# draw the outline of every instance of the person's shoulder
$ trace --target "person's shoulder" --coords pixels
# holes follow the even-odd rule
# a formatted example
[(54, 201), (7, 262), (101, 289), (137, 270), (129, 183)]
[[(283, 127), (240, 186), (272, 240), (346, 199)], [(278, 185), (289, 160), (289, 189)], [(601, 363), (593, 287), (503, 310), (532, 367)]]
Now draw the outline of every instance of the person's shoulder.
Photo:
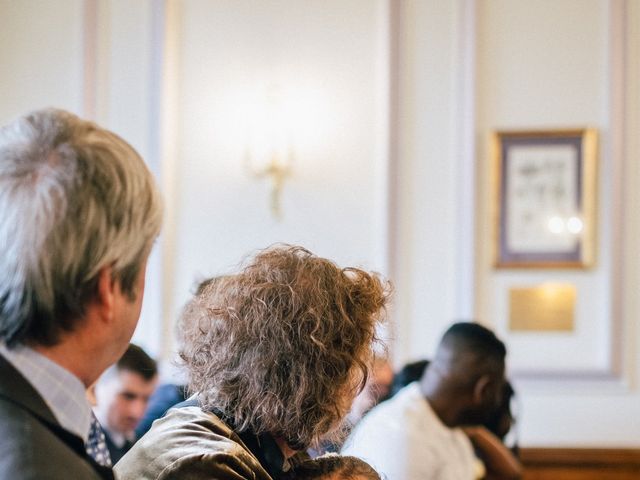
[(184, 434), (191, 435), (213, 437), (221, 436), (228, 441), (234, 432), (219, 417), (212, 413), (202, 409), (198, 406), (180, 406), (169, 409), (163, 418), (159, 419), (154, 425), (154, 429), (157, 434), (161, 434), (166, 431), (173, 432), (176, 426), (180, 426)]
[(99, 479), (98, 475), (87, 461), (82, 458), (38, 419), (28, 411), (12, 402), (0, 397), (0, 478), (18, 478), (26, 480), (44, 478), (58, 480), (71, 478), (78, 479)]
[(197, 406), (185, 406), (168, 410), (165, 416), (154, 423), (150, 431), (139, 440), (135, 446), (150, 448), (160, 444), (169, 447), (180, 444), (180, 448), (188, 450), (193, 449), (202, 453), (202, 445), (212, 445), (216, 447), (211, 451), (223, 451), (231, 453), (241, 447), (238, 443), (234, 433), (222, 420), (212, 413), (203, 410)]
[(412, 383), (401, 390), (393, 397), (379, 404), (366, 414), (360, 423), (365, 424), (372, 424), (383, 423), (389, 426), (397, 424), (402, 425), (408, 419), (424, 410), (424, 398), (422, 397), (417, 383)]
[(420, 426), (424, 423), (423, 419), (425, 410), (424, 399), (421, 395), (417, 384), (410, 384), (390, 399), (383, 402), (375, 407), (357, 424), (344, 445), (342, 453), (360, 456), (363, 452), (383, 455), (388, 448), (393, 448), (410, 443), (417, 437), (421, 437)]
[[(261, 467), (246, 461), (246, 457), (220, 452), (208, 452), (204, 450), (198, 453), (192, 453), (164, 466), (156, 475), (148, 478), (160, 480), (187, 478), (194, 480), (202, 480), (230, 478), (261, 480), (273, 480)], [(140, 479), (140, 476), (123, 476), (118, 468), (117, 470), (119, 480)]]
[(156, 421), (149, 430), (116, 465), (115, 470), (119, 479), (124, 480), (147, 478), (159, 479), (184, 477), (193, 478), (225, 478), (233, 476), (241, 478), (270, 479), (257, 460), (243, 445), (235, 433), (214, 414), (204, 411), (195, 405), (170, 409), (164, 417)]
[(405, 424), (402, 413), (399, 409), (396, 401), (392, 398), (376, 406), (363, 417), (355, 426), (343, 446), (341, 453), (369, 459), (382, 454), (389, 445), (395, 444), (404, 437)]
[(34, 445), (40, 443), (44, 440), (51, 440), (55, 443), (62, 442), (46, 427), (41, 422), (32, 412), (13, 401), (0, 396), (0, 452), (13, 451), (17, 454), (26, 453), (22, 447), (27, 445), (31, 450)]

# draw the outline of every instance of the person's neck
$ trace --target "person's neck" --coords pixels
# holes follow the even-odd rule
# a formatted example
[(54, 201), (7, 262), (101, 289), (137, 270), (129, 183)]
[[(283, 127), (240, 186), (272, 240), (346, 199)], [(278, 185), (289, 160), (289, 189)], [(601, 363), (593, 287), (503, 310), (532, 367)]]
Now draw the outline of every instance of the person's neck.
[(95, 348), (83, 341), (79, 336), (71, 335), (65, 335), (59, 343), (51, 346), (36, 344), (30, 344), (29, 347), (76, 376), (87, 388), (93, 384), (108, 365), (102, 359)]
[(292, 449), (285, 440), (281, 437), (274, 437), (274, 440), (280, 449), (285, 459), (286, 460), (290, 458), (295, 455), (297, 451)]
[(452, 428), (459, 426), (458, 417), (458, 408), (456, 400), (451, 398), (451, 396), (442, 391), (435, 385), (431, 383), (422, 381), (420, 385), (422, 394), (436, 415), (445, 426)]

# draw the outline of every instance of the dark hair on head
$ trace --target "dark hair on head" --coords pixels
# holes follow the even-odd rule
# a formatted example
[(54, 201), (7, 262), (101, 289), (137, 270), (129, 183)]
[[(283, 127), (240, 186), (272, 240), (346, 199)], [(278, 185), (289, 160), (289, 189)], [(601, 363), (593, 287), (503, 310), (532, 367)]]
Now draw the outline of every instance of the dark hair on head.
[(473, 353), (482, 358), (489, 358), (500, 361), (504, 361), (506, 354), (506, 348), (503, 342), (497, 338), (494, 332), (483, 326), (478, 323), (472, 322), (458, 322), (449, 327), (442, 337), (441, 344), (450, 346), (457, 351), (467, 351)]
[(115, 365), (117, 371), (129, 371), (137, 374), (143, 377), (147, 381), (153, 380), (157, 373), (157, 363), (140, 347), (132, 343), (131, 342), (125, 352)]
[(359, 477), (363, 477), (368, 480), (381, 480), (380, 475), (366, 462), (356, 457), (350, 456), (329, 455), (310, 460), (304, 461), (296, 467), (284, 477), (284, 480), (328, 480), (337, 477), (342, 480), (351, 480)]
[(334, 433), (348, 409), (358, 386), (353, 384), (361, 373), (360, 389), (367, 377), (372, 343), (377, 340), (376, 329), (389, 294), (389, 286), (377, 275), (354, 268), (341, 269), (331, 261), (318, 257), (301, 247), (278, 244), (256, 254), (238, 274), (222, 277), (206, 287), (187, 304), (179, 323), (181, 342), (180, 355), (190, 374), (190, 392), (198, 392), (203, 408), (215, 408), (232, 419), (238, 431), (249, 430), (257, 434), (266, 433), (283, 437), (293, 448), (302, 449), (320, 440), (323, 435)]
[(426, 360), (420, 360), (406, 364), (401, 370), (394, 375), (391, 391), (391, 396), (395, 395), (400, 390), (409, 384), (416, 381), (420, 380), (426, 368), (430, 362)]

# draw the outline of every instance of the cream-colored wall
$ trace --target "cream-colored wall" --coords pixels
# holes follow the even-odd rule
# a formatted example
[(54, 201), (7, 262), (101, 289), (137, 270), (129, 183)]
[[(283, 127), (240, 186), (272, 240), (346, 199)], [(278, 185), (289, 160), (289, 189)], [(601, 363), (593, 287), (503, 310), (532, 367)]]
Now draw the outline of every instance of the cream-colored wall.
[[(378, 198), (384, 153), (385, 97), (380, 94), (387, 75), (378, 63), (386, 60), (379, 37), (386, 31), (381, 2), (351, 1), (294, 2), (290, 1), (257, 2), (249, 1), (212, 2), (191, 0), (180, 2), (176, 27), (181, 33), (177, 41), (179, 63), (177, 95), (178, 104), (176, 194), (177, 215), (173, 286), (174, 312), (181, 306), (195, 281), (209, 275), (227, 272), (247, 253), (277, 242), (299, 244), (341, 263), (385, 269), (384, 233), (379, 231), (384, 210)], [(304, 109), (296, 114), (290, 140), (294, 151), (291, 177), (285, 181), (282, 196), (282, 220), (273, 219), (269, 210), (269, 186), (267, 180), (250, 177), (244, 163), (246, 149), (252, 146), (247, 123), (269, 94), (292, 98)]]
[(455, 295), (456, 215), (456, 178), (459, 170), (455, 160), (455, 143), (456, 55), (456, 38), (452, 31), (459, 13), (454, 2), (418, 1), (398, 3), (395, 7), (398, 19), (396, 27), (398, 64), (397, 79), (397, 146), (392, 158), (395, 180), (394, 191), (396, 207), (392, 214), (395, 228), (389, 232), (393, 239), (392, 269), (396, 292), (392, 313), (397, 337), (393, 348), (396, 365), (421, 356), (435, 347), (438, 339), (434, 332), (441, 332), (456, 314)]
[[(396, 363), (431, 355), (441, 331), (454, 319), (474, 316), (498, 330), (508, 340), (513, 371), (526, 372), (549, 368), (561, 374), (568, 365), (589, 374), (567, 378), (515, 377), (523, 408), (520, 433), (522, 445), (639, 445), (638, 338), (640, 259), (634, 248), (640, 224), (634, 216), (640, 182), (638, 129), (640, 106), (640, 6), (636, 0), (475, 1), (463, 0), (238, 1), (23, 1), (0, 0), (1, 122), (36, 106), (55, 105), (95, 118), (119, 132), (141, 151), (163, 184), (170, 215), (149, 272), (145, 311), (135, 338), (153, 352), (169, 353), (172, 321), (196, 278), (228, 270), (248, 251), (278, 241), (299, 243), (343, 263), (354, 263), (388, 272), (396, 284), (393, 351)], [(490, 266), (491, 230), (487, 132), (497, 128), (561, 127), (594, 125), (602, 132), (598, 267), (587, 272), (549, 272), (494, 271)], [(304, 134), (296, 139), (293, 175), (284, 185), (282, 222), (269, 217), (267, 183), (247, 177), (242, 164), (246, 139), (237, 107), (273, 88), (302, 95), (313, 118), (299, 117)], [(505, 293), (511, 285), (537, 282), (551, 278), (575, 283), (580, 291), (576, 333), (570, 335), (517, 336), (506, 329)], [(606, 378), (612, 368), (610, 336), (621, 340), (614, 348), (621, 352), (620, 375)]]
[(83, 112), (83, 52), (82, 48), (83, 18), (82, 0), (71, 0), (64, 2), (51, 2), (43, 1), (18, 2), (10, 0), (0, 0), (0, 90), (2, 97), (0, 104), (0, 123), (4, 124), (26, 111), (45, 106), (61, 106), (77, 113)]
[[(53, 107), (66, 109), (84, 117), (96, 120), (121, 135), (137, 149), (155, 173), (160, 176), (159, 140), (156, 115), (159, 108), (159, 80), (154, 75), (162, 45), (157, 45), (158, 27), (156, 11), (161, 4), (150, 0), (131, 2), (127, 0), (28, 0), (22, 1), (0, 0), (0, 123), (4, 124), (19, 115), (38, 108)], [(161, 309), (162, 293), (159, 287), (162, 271), (160, 252), (157, 247), (148, 262), (147, 287), (141, 319), (134, 340), (153, 352), (159, 352), (162, 347)]]
[[(521, 445), (608, 446), (638, 446), (639, 415), (637, 318), (638, 256), (633, 247), (639, 226), (635, 217), (637, 174), (638, 84), (639, 2), (563, 0), (559, 1), (463, 0), (454, 2), (420, 1), (396, 2), (398, 42), (398, 147), (395, 153), (398, 211), (392, 271), (397, 287), (395, 312), (398, 325), (397, 361), (432, 355), (435, 343), (447, 323), (468, 312), (459, 305), (471, 301), (476, 318), (494, 328), (508, 342), (509, 362), (521, 402), (519, 433)], [(595, 126), (601, 134), (598, 209), (598, 260), (595, 268), (586, 271), (546, 270), (493, 270), (492, 173), (487, 136), (495, 130)], [(575, 284), (579, 292), (574, 333), (517, 334), (508, 330), (508, 288), (553, 280)], [(458, 210), (468, 204), (467, 190), (474, 201), (475, 244), (473, 265), (455, 262), (466, 249), (463, 233), (468, 221)], [(469, 273), (476, 279), (470, 292), (456, 279)], [(453, 146), (459, 141), (475, 149), (471, 158)], [(475, 183), (470, 189), (460, 172), (475, 171)], [(474, 135), (465, 136), (470, 115)], [(471, 102), (464, 82), (472, 82)]]
[[(606, 337), (612, 328), (610, 286), (612, 217), (610, 211), (611, 162), (609, 149), (611, 129), (608, 38), (610, 16), (606, 2), (598, 0), (549, 2), (543, 1), (526, 3), (493, 0), (479, 3), (478, 12), (478, 111), (477, 130), (479, 138), (478, 155), (482, 162), (480, 178), (482, 205), (492, 207), (492, 161), (487, 157), (489, 132), (498, 129), (548, 128), (592, 126), (598, 128), (602, 135), (599, 183), (600, 201), (597, 262), (595, 268), (583, 271), (567, 270), (540, 271), (518, 270), (492, 270), (493, 236), (492, 212), (485, 208), (481, 217), (479, 237), (483, 240), (480, 261), (482, 274), (478, 283), (478, 310), (480, 317), (490, 319), (509, 341), (511, 365), (514, 370), (553, 370), (560, 367), (564, 370), (604, 370), (608, 368), (610, 343)], [(576, 330), (569, 337), (566, 333), (520, 334), (510, 333), (507, 327), (509, 287), (528, 286), (550, 281), (567, 283), (577, 286)], [(585, 355), (577, 356), (567, 355), (567, 351), (583, 351)], [(580, 22), (567, 20), (580, 17)], [(552, 8), (555, 14), (547, 15)]]
[[(640, 359), (637, 354), (625, 355), (625, 347), (636, 350), (638, 339), (627, 333), (635, 330), (638, 312), (627, 309), (628, 300), (635, 295), (631, 284), (625, 284), (624, 275), (634, 275), (633, 244), (625, 244), (620, 235), (637, 221), (623, 185), (634, 158), (625, 148), (624, 129), (628, 125), (623, 106), (631, 110), (639, 108), (618, 95), (628, 96), (637, 85), (627, 81), (630, 56), (624, 52), (639, 39), (624, 32), (639, 19), (624, 11), (625, 2), (575, 0), (520, 2), (490, 0), (478, 2), (477, 85), (477, 112), (478, 154), (481, 164), (479, 179), (481, 202), (478, 235), (480, 241), (476, 303), (479, 317), (491, 322), (507, 341), (510, 352), (510, 363), (522, 401), (521, 438), (525, 445), (637, 445), (640, 407), (635, 368)], [(486, 141), (491, 130), (498, 129), (555, 128), (590, 125), (599, 129), (601, 143), (599, 152), (597, 261), (594, 268), (581, 271), (559, 270), (496, 270), (491, 267), (493, 242), (491, 168)], [(531, 333), (513, 332), (508, 329), (508, 290), (513, 287), (536, 285), (546, 281), (565, 282), (576, 286), (578, 297), (574, 331), (567, 333)], [(638, 2), (626, 2), (631, 9)]]

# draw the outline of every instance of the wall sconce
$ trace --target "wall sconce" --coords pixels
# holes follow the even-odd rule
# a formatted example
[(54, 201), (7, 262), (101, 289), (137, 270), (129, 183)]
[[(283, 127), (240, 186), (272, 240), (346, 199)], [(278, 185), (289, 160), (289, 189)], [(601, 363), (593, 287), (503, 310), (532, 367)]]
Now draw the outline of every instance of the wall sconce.
[(290, 147), (285, 154), (274, 150), (269, 156), (268, 162), (261, 166), (256, 166), (249, 149), (245, 152), (245, 167), (251, 177), (260, 179), (266, 178), (271, 182), (270, 201), (270, 209), (274, 218), (278, 220), (282, 220), (281, 195), (285, 179), (291, 175), (291, 167), (293, 160), (293, 152)]
[(278, 85), (270, 85), (263, 94), (253, 95), (247, 94), (245, 101), (247, 106), (244, 110), (244, 118), (247, 123), (244, 161), (245, 169), (250, 177), (258, 179), (266, 178), (270, 183), (270, 199), (269, 204), (272, 215), (276, 220), (282, 220), (281, 198), (285, 180), (291, 176), (294, 153), (294, 141), (297, 126), (301, 123), (302, 116), (295, 109), (294, 96), (290, 91), (284, 92)]
[(285, 182), (293, 175), (293, 162), (297, 163), (302, 152), (311, 152), (326, 145), (327, 127), (334, 124), (326, 106), (331, 104), (321, 88), (288, 84), (282, 85), (275, 83), (261, 87), (241, 89), (234, 101), (234, 109), (237, 113), (238, 139), (244, 149), (244, 158), (240, 159), (248, 176), (255, 179), (266, 179), (270, 185), (269, 207), (272, 215), (276, 220), (282, 220), (282, 196)]

